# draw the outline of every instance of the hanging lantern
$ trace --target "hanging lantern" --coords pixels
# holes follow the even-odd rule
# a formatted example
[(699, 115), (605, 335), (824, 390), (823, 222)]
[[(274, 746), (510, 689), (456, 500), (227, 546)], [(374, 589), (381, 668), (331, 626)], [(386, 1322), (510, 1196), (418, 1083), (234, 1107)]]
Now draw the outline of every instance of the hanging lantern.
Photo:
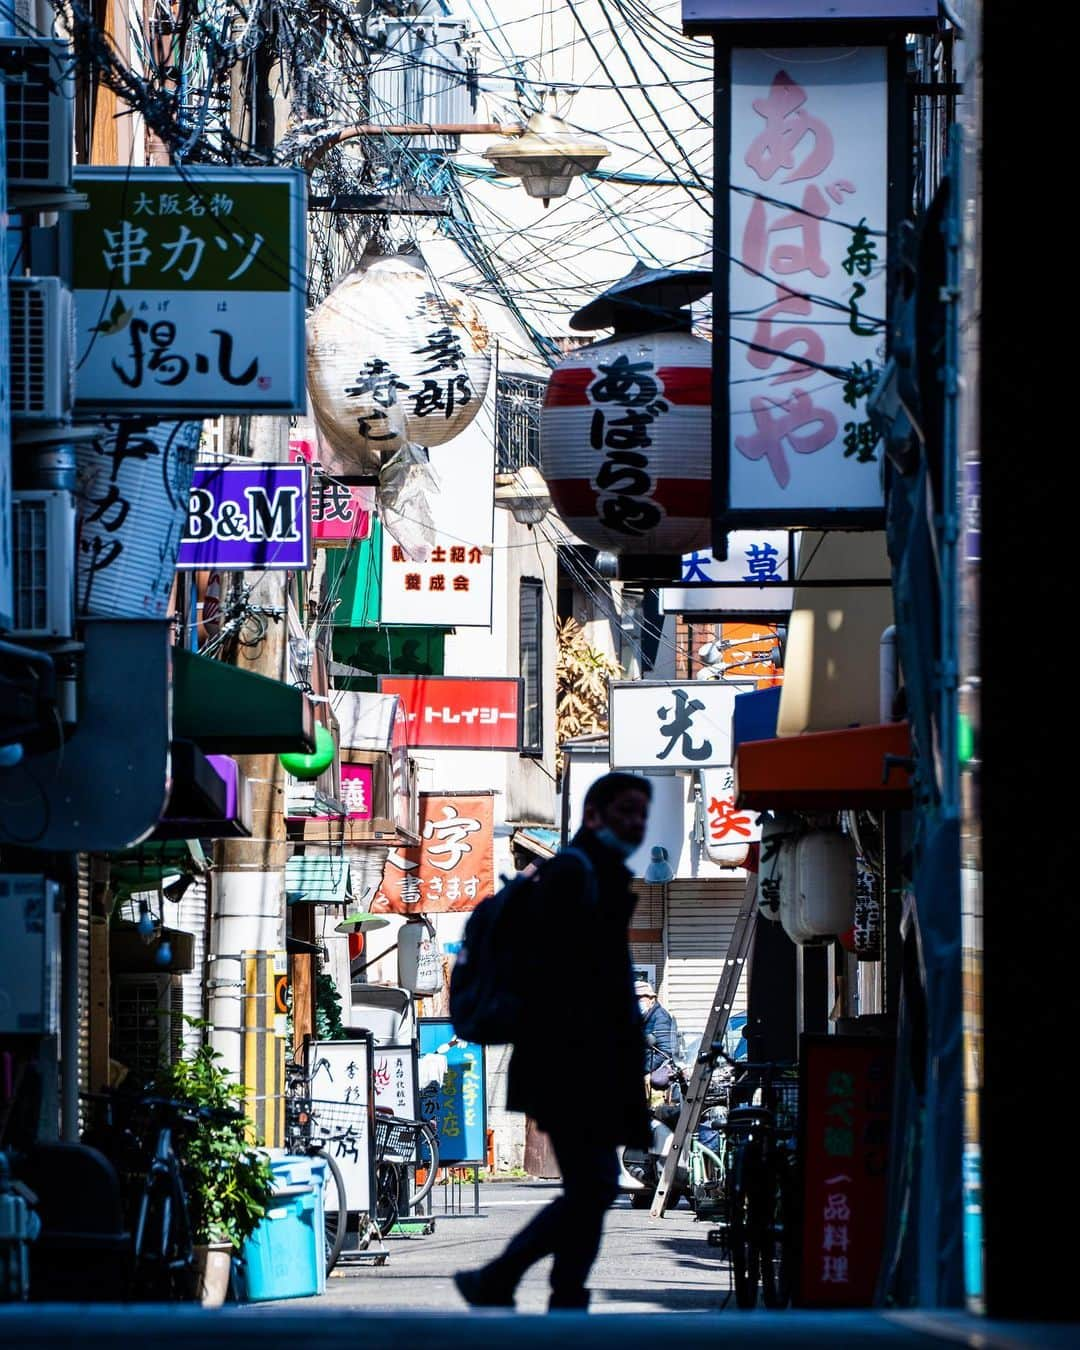
[(629, 276), (577, 313), (571, 320), (571, 328), (613, 327), (615, 336), (571, 352), (551, 374), (541, 419), (541, 467), (555, 507), (569, 528), (587, 544), (617, 555), (680, 555), (707, 547), (711, 536), (711, 344), (691, 334), (689, 309), (670, 307), (708, 290), (709, 274), (650, 270), (637, 266)]
[(855, 848), (851, 837), (834, 830), (815, 830), (799, 839), (795, 849), (794, 886), (789, 890), (786, 885), (782, 887), (780, 899), (780, 922), (790, 938), (799, 945), (816, 945), (828, 942), (853, 926), (855, 914), (856, 864)]
[(478, 307), (458, 289), (432, 278), (415, 255), (376, 256), (340, 282), (311, 316), (308, 334), (308, 388), (319, 429), (334, 450), (355, 465), (358, 473), (376, 475), (386, 457), (409, 443), (427, 447), (445, 444), (470, 425), (484, 399), (491, 371), (491, 336)]

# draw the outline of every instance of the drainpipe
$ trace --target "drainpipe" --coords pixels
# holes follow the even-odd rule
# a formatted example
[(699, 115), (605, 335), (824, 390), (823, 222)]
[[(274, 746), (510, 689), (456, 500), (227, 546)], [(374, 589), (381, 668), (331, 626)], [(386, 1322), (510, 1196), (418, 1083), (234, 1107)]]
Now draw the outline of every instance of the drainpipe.
[(898, 687), (898, 661), (895, 625), (891, 625), (882, 632), (879, 648), (879, 718), (882, 723), (894, 721), (894, 705)]

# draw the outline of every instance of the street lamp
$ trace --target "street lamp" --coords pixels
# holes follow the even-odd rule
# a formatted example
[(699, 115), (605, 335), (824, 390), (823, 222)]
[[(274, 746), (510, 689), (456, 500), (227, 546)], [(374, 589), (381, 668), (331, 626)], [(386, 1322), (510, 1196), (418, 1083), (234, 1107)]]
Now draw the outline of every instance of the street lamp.
[(528, 195), (542, 199), (546, 208), (551, 198), (565, 196), (573, 178), (596, 169), (602, 159), (610, 153), (603, 143), (588, 139), (572, 130), (561, 118), (546, 112), (537, 112), (530, 117), (524, 133), (507, 142), (493, 145), (483, 155), (501, 175), (520, 177)]
[(552, 502), (546, 485), (538, 469), (532, 466), (524, 466), (510, 473), (496, 475), (495, 498), (496, 505), (509, 510), (517, 521), (530, 527), (542, 521), (551, 508)]

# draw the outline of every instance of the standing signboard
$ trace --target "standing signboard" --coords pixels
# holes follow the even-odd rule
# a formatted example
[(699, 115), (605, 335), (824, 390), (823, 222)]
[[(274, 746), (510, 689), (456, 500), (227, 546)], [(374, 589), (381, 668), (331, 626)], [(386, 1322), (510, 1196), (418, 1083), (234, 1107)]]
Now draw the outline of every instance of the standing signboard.
[(384, 863), (382, 882), (371, 906), (373, 911), (406, 914), (469, 911), (494, 890), (494, 799), (492, 793), (419, 793), (419, 828), (421, 839), (417, 846), (392, 849)]
[(419, 1104), (416, 1041), (406, 1044), (380, 1044), (374, 1048), (374, 1099), (376, 1108), (389, 1108), (397, 1117), (414, 1120), (418, 1118)]
[(305, 412), (306, 178), (300, 170), (188, 167), (78, 167), (73, 185), (88, 198), (88, 210), (68, 213), (76, 329), (76, 406), (79, 411), (136, 411), (141, 414), (300, 413)]
[(408, 744), (412, 748), (468, 749), (520, 751), (522, 740), (523, 681), (517, 677), (379, 676), (380, 693), (397, 695), (403, 704), (408, 727)]
[(327, 1134), (327, 1150), (340, 1167), (349, 1212), (371, 1214), (374, 1192), (374, 1127), (373, 1039), (369, 1034), (345, 1041), (308, 1042), (306, 1065), (311, 1085), (313, 1126), (317, 1132)]
[(468, 1164), (483, 1165), (486, 1161), (486, 1075), (483, 1046), (457, 1039), (450, 1018), (419, 1018), (418, 1022), (420, 1078), (425, 1079), (425, 1056), (432, 1056), (442, 1070), (441, 1077), (420, 1082), (420, 1117), (432, 1122), (437, 1132), (441, 1164), (454, 1166)]
[(269, 570), (306, 571), (311, 564), (308, 466), (303, 463), (284, 464), (244, 461), (225, 464), (196, 464), (192, 478), (188, 508), (177, 563), (178, 570), (215, 569), (219, 571)]
[(804, 1035), (800, 1037), (800, 1146), (803, 1226), (797, 1300), (800, 1306), (830, 1308), (870, 1306), (873, 1302), (885, 1237), (891, 1108), (895, 1043), (884, 1038)]
[(754, 683), (716, 680), (609, 682), (609, 757), (612, 770), (694, 770), (732, 763), (732, 721), (735, 695), (753, 687)]
[[(435, 533), (424, 561), (416, 561), (387, 528), (382, 532), (381, 584), (381, 622), (388, 625), (432, 625), (438, 627), (490, 627), (492, 611), (495, 452), (491, 395), (477, 419), (445, 445), (431, 446), (427, 452), (437, 489), (429, 494), (428, 504)], [(403, 525), (416, 534), (416, 507), (403, 508)]]
[(881, 527), (884, 491), (876, 434), (865, 405), (885, 356), (890, 177), (903, 182), (901, 166), (889, 162), (890, 49), (887, 45), (787, 48), (777, 45), (717, 47), (717, 82), (726, 91), (718, 117), (718, 165), (732, 189), (717, 201), (716, 252), (730, 262), (717, 272), (714, 312), (730, 315), (730, 340), (716, 345), (714, 367), (716, 535), (755, 526)]

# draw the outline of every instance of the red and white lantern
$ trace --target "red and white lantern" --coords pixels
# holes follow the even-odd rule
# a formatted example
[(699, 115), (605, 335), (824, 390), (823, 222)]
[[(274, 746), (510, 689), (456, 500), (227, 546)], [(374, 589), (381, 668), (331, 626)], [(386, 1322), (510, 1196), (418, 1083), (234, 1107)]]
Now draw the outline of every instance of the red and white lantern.
[(572, 352), (550, 375), (541, 421), (541, 466), (553, 503), (568, 527), (583, 541), (601, 550), (628, 555), (681, 555), (709, 546), (711, 527), (711, 344), (688, 333), (678, 331), (617, 336)]

